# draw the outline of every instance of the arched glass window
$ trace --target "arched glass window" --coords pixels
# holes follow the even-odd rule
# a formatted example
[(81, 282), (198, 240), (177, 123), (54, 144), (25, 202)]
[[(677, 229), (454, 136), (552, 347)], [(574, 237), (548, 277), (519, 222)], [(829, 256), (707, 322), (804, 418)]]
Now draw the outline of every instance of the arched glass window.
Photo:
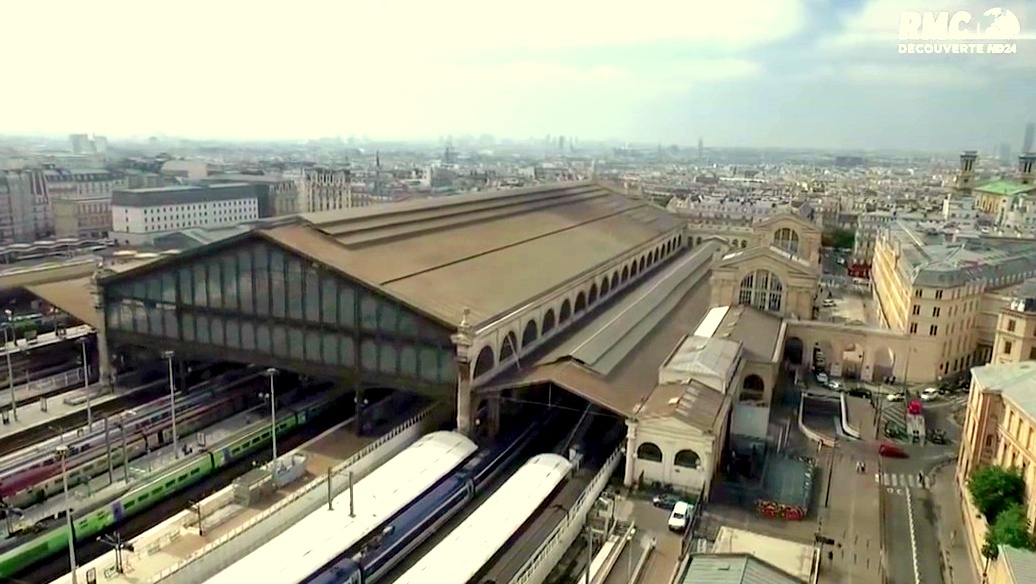
[(743, 277), (740, 287), (738, 303), (753, 306), (761, 310), (780, 313), (783, 302), (783, 286), (778, 276), (767, 270), (758, 270)]
[(799, 237), (796, 231), (789, 228), (781, 228), (775, 232), (773, 242), (776, 247), (797, 255), (799, 246)]
[(487, 373), (494, 368), (496, 364), (494, 352), (492, 348), (488, 346), (482, 348), (476, 360), (473, 377), (476, 379)]
[(681, 467), (694, 469), (699, 467), (701, 462), (698, 454), (692, 450), (686, 449), (676, 453), (674, 460), (674, 465)]
[(637, 458), (643, 460), (655, 462), (662, 462), (662, 451), (655, 443), (645, 442), (638, 447), (637, 452)]

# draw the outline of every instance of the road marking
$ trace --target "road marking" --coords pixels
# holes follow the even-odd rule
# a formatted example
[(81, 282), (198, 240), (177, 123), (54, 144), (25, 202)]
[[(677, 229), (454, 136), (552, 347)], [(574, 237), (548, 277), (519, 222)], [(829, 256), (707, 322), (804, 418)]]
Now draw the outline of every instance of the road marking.
[(875, 482), (888, 487), (919, 488), (927, 488), (931, 486), (932, 482), (932, 477), (924, 476), (923, 483), (920, 475), (913, 473), (883, 473), (881, 474), (875, 474)]

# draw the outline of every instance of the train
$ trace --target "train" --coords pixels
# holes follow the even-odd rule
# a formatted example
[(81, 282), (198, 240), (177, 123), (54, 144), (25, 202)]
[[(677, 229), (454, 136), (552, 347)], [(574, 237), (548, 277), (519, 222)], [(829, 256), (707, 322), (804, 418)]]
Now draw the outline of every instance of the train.
[[(91, 509), (86, 509), (75, 512), (71, 534), (64, 521), (33, 536), (26, 536), (0, 553), (0, 580), (11, 579), (47, 558), (67, 550), (70, 537), (80, 541), (97, 535), (131, 517), (139, 514), (217, 471), (255, 452), (269, 442), (271, 437), (271, 424), (267, 421), (257, 421), (244, 432), (215, 444), (192, 455), (170, 470), (162, 472), (128, 491), (116, 500)], [(293, 406), (282, 408), (278, 416), (277, 431), (279, 435), (305, 425), (321, 414), (330, 410), (341, 396), (325, 393)]]
[[(0, 471), (0, 497), (11, 507), (26, 508), (62, 490), (61, 465), (55, 450), (49, 449), (26, 457)], [(128, 420), (110, 425), (108, 443), (113, 445), (112, 456), (122, 462), (121, 433), (124, 428), (127, 433), (125, 453), (128, 461), (171, 441), (171, 416), (168, 396), (147, 404), (144, 411), (133, 416)], [(255, 374), (234, 379), (219, 391), (214, 387), (181, 397), (177, 404), (178, 422), (177, 433), (182, 435), (195, 431), (244, 408), (248, 398), (236, 389), (259, 376)], [(66, 463), (71, 487), (103, 472), (108, 467), (104, 432), (102, 431), (67, 442), (69, 457)]]
[(409, 505), (386, 525), (321, 568), (305, 580), (303, 584), (372, 584), (382, 579), (412, 551), (430, 537), (438, 529), (463, 509), (517, 459), (553, 435), (552, 430), (561, 425), (560, 420), (567, 420), (567, 415), (552, 415), (539, 418), (524, 429), (500, 440), (496, 447), (480, 449), (459, 469)]

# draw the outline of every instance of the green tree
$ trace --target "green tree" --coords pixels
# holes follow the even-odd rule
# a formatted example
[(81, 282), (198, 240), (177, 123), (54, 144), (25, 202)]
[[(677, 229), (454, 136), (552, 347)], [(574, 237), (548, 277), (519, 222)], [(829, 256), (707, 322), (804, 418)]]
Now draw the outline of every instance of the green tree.
[(968, 488), (973, 502), (986, 519), (988, 525), (993, 526), (999, 514), (1013, 505), (1021, 504), (1024, 500), (1025, 485), (1024, 480), (1019, 470), (990, 465), (977, 469), (968, 480)]
[(987, 530), (986, 537), (982, 550), (983, 555), (994, 561), (998, 555), (998, 546), (1004, 545), (1020, 549), (1036, 550), (1036, 546), (1024, 508), (1021, 504), (1015, 504), (999, 512), (994, 524)]
[(833, 228), (824, 231), (822, 235), (822, 245), (826, 247), (832, 247), (838, 249), (853, 249), (855, 240), (855, 235), (852, 230), (837, 228)]

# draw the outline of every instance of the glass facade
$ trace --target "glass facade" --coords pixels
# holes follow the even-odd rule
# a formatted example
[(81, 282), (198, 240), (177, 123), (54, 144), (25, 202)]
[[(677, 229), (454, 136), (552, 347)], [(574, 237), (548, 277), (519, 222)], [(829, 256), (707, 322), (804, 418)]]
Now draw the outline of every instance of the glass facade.
[(145, 275), (106, 286), (106, 324), (110, 331), (142, 334), (186, 342), (255, 352), (298, 362), (354, 369), (369, 373), (432, 384), (453, 384), (456, 380), (456, 368), (448, 332), (427, 319), (333, 273), (313, 267), (310, 262), (271, 245), (253, 242), (218, 254), (192, 260), (191, 264)]

